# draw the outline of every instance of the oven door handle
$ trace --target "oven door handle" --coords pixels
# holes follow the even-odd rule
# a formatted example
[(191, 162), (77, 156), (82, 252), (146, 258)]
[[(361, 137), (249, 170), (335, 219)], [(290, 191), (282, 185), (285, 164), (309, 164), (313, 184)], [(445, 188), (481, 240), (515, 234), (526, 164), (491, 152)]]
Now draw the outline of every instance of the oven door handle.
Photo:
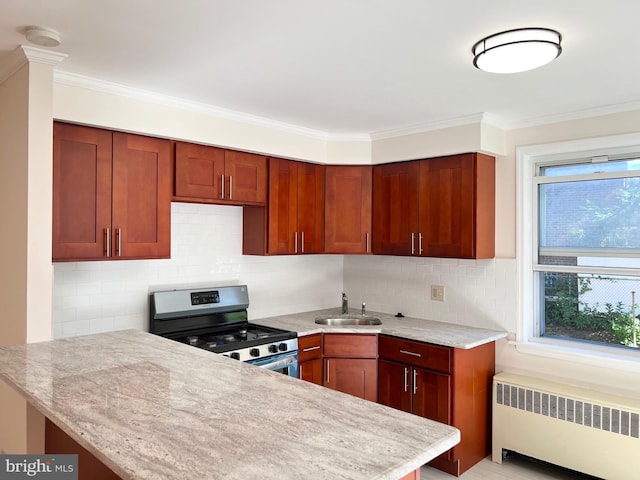
[(267, 359), (261, 360), (257, 360), (249, 363), (259, 367), (266, 368), (270, 370), (274, 370), (296, 364), (297, 362), (297, 355), (293, 354), (294, 355), (288, 355), (284, 357), (280, 357), (272, 360)]

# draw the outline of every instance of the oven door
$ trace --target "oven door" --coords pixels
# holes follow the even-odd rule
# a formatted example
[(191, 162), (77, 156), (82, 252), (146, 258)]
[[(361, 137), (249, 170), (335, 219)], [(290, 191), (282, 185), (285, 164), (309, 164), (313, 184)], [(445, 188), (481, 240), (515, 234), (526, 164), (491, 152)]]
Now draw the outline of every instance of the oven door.
[(296, 378), (298, 377), (298, 367), (297, 350), (275, 355), (254, 360), (248, 360), (247, 363), (281, 373)]

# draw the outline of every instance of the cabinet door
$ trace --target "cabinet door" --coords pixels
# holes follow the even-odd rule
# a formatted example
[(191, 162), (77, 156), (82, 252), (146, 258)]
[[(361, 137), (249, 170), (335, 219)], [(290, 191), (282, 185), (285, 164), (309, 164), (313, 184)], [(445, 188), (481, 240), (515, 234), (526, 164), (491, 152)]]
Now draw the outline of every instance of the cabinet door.
[(322, 371), (322, 359), (315, 359), (299, 363), (299, 378), (302, 380), (317, 384), (321, 386), (323, 382)]
[(495, 231), (495, 161), (493, 157), (479, 154), (464, 154), (460, 155), (423, 160), (420, 165), (420, 187), (419, 216), (423, 250), (422, 255), (436, 257), (473, 258), (490, 258), (494, 257)]
[(65, 260), (97, 259), (104, 258), (107, 254), (107, 231), (111, 226), (111, 193), (112, 133), (104, 130), (74, 125), (55, 123), (53, 144), (53, 220), (52, 257), (54, 261)]
[(451, 424), (451, 385), (450, 376), (417, 368), (413, 368), (411, 373), (412, 397), (412, 410), (414, 414), (447, 424)]
[(383, 360), (379, 360), (378, 365), (378, 403), (411, 413), (411, 399), (412, 393), (410, 383), (412, 379), (411, 372), (411, 367)]
[(373, 253), (378, 254), (401, 255), (410, 255), (417, 254), (418, 218), (418, 183), (419, 161), (393, 163), (374, 166), (373, 174)]
[(267, 197), (267, 162), (266, 157), (259, 155), (249, 153), (230, 150), (225, 150), (225, 198), (232, 201), (239, 202), (245, 202), (266, 203)]
[(290, 254), (297, 253), (295, 244), (297, 228), (296, 221), (297, 203), (297, 173), (296, 162), (274, 158), (269, 158), (269, 192), (268, 215), (268, 254)]
[(131, 258), (168, 258), (170, 254), (170, 214), (171, 192), (171, 159), (170, 144), (168, 140), (115, 132), (113, 136), (113, 181), (112, 204), (112, 224), (114, 232), (112, 236), (114, 257)]
[(373, 170), (371, 166), (327, 166), (325, 172), (325, 253), (353, 254), (362, 253), (370, 253), (371, 249), (372, 201), (372, 174)]
[(324, 367), (325, 373), (324, 386), (368, 400), (373, 401), (377, 401), (377, 360), (373, 359), (331, 358), (326, 358)]
[(185, 197), (222, 200), (222, 178), (225, 166), (225, 150), (218, 148), (182, 142), (177, 142), (175, 146), (175, 196)]
[(297, 218), (297, 244), (296, 253), (319, 253), (323, 252), (324, 196), (324, 167), (320, 165), (296, 162), (297, 172)]

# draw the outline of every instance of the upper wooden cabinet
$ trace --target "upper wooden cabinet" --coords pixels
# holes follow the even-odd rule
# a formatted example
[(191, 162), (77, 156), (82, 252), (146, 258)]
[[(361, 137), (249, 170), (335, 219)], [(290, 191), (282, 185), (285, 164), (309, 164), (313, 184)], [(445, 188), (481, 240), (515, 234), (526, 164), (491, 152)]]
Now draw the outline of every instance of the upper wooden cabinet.
[(420, 162), (420, 188), (419, 219), (422, 255), (433, 257), (475, 258), (493, 258), (495, 254), (495, 158), (484, 154), (472, 153), (424, 160)]
[(471, 153), (423, 160), (374, 166), (373, 252), (377, 254), (464, 258), (493, 258), (495, 243), (495, 158), (483, 154)]
[(324, 191), (324, 166), (302, 162), (273, 158), (269, 158), (269, 200), (267, 208), (246, 206), (243, 210), (243, 254), (292, 254), (321, 253), (323, 249)]
[(327, 166), (325, 172), (325, 221), (324, 234), (325, 242), (324, 249), (325, 253), (352, 254), (371, 253), (372, 203), (372, 174), (373, 170), (371, 166)]
[(372, 246), (374, 254), (401, 255), (415, 255), (415, 236), (417, 232), (419, 162), (413, 161), (378, 165), (373, 168), (373, 237)]
[(267, 199), (267, 162), (266, 157), (255, 154), (183, 142), (176, 142), (175, 149), (175, 196), (180, 200), (233, 204), (265, 204)]
[(170, 254), (171, 151), (171, 143), (167, 140), (60, 123), (54, 123), (53, 155), (53, 230), (52, 255), (54, 261), (150, 258), (168, 258)]

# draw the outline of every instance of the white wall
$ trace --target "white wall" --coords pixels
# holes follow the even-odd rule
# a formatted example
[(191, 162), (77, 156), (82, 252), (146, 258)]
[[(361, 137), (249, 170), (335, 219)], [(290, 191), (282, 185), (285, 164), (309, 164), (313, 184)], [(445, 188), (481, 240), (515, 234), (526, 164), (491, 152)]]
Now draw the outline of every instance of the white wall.
[[(51, 261), (52, 141), (53, 66), (60, 58), (42, 50), (18, 47), (0, 67), (0, 181), (0, 216), (3, 224), (0, 233), (0, 345), (10, 345), (51, 339), (53, 271)], [(41, 453), (44, 448), (44, 417), (4, 383), (0, 382), (0, 450), (9, 453)]]

